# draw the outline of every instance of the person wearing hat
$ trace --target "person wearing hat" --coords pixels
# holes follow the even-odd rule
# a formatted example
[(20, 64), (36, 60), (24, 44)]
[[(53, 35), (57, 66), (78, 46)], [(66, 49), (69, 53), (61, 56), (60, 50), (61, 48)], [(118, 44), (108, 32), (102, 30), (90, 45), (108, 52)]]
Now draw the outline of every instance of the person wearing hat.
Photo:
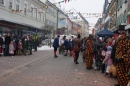
[(54, 39), (53, 45), (54, 49), (54, 58), (57, 58), (58, 57), (56, 53), (57, 49), (59, 46), (59, 41), (60, 35), (56, 35), (58, 36)]
[(93, 35), (90, 34), (87, 40), (86, 45), (86, 69), (93, 69), (92, 65), (93, 61), (93, 45), (92, 38), (93, 40)]
[(128, 67), (129, 59), (128, 61), (129, 57), (127, 56), (128, 52), (128, 51), (130, 47), (128, 40), (126, 36), (126, 35), (125, 31), (122, 31), (120, 35), (120, 36), (116, 42), (117, 42), (115, 56), (115, 65), (117, 69), (117, 74), (118, 84), (114, 85), (117, 86), (127, 86), (128, 82), (128, 74), (127, 76), (128, 72)]

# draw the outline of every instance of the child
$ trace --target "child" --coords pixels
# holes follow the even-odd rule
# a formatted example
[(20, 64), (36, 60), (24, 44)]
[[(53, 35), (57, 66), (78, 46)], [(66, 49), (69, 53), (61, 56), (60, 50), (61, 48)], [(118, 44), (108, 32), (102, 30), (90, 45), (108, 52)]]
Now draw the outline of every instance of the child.
[(112, 48), (113, 47), (109, 46), (108, 45), (106, 55), (104, 61), (103, 59), (103, 63), (106, 63), (107, 66), (106, 71), (105, 77), (107, 75), (109, 78), (110, 76), (109, 67), (110, 69), (110, 67), (113, 63), (111, 57), (111, 52)]
[(21, 39), (18, 44), (18, 55), (22, 55), (22, 44)]
[(11, 43), (9, 45), (9, 53), (13, 58), (15, 47), (14, 49), (14, 44), (12, 40)]

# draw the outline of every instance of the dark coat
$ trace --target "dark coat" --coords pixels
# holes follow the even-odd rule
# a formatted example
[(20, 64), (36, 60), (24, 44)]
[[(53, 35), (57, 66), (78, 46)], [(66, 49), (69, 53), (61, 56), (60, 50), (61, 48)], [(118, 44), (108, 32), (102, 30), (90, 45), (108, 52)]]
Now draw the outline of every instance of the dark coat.
[(59, 46), (59, 38), (55, 38), (53, 43), (53, 47), (58, 48)]
[(80, 50), (81, 44), (81, 40), (77, 38), (74, 40), (74, 50), (77, 52), (81, 51)]
[(6, 36), (5, 39), (5, 44), (9, 45), (11, 41), (11, 36)]
[(68, 40), (65, 40), (63, 46), (65, 46), (66, 49), (71, 49), (71, 46)]
[(116, 48), (117, 44), (114, 44), (112, 47), (111, 57), (113, 61), (114, 62), (115, 62), (115, 58)]
[(4, 45), (3, 44), (3, 38), (0, 38), (0, 46)]

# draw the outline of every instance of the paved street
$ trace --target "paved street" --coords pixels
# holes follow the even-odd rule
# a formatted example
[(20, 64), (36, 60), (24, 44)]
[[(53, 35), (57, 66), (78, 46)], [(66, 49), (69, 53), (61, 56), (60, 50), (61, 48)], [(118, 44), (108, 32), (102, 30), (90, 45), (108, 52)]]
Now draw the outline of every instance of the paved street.
[[(22, 64), (23, 62), (24, 64), (26, 63), (32, 59), (39, 58), (41, 59), (27, 65), (22, 65), (24, 66), (20, 68), (14, 71), (13, 71), (9, 74), (0, 78), (0, 86), (114, 86), (114, 85), (116, 82), (116, 80), (112, 78), (106, 78), (101, 72), (92, 70), (86, 70), (85, 67), (85, 63), (83, 63), (81, 58), (80, 56), (79, 63), (78, 65), (77, 65), (73, 63), (73, 58), (68, 56), (68, 57), (63, 56), (62, 54), (57, 58), (53, 58), (52, 51), (37, 51), (39, 52), (35, 52), (34, 55), (30, 56), (14, 57), (4, 57), (0, 58), (1, 59), (5, 58), (6, 58), (7, 62), (5, 64), (3, 61), (3, 69), (1, 69), (1, 64), (0, 67), (0, 71), (4, 69), (6, 70), (6, 68), (9, 69), (6, 65), (10, 66), (14, 64), (17, 66)], [(9, 63), (10, 60), (14, 58), (15, 59), (18, 59), (14, 61), (16, 62)], [(21, 59), (26, 58), (27, 60), (26, 62)], [(46, 57), (45, 55), (42, 55), (46, 53)], [(12, 68), (14, 67), (10, 67), (10, 69)], [(2, 61), (0, 60), (0, 61), (1, 63)], [(47, 55), (48, 53), (48, 57)], [(43, 57), (41, 58), (39, 57)], [(18, 60), (18, 64), (17, 62)]]

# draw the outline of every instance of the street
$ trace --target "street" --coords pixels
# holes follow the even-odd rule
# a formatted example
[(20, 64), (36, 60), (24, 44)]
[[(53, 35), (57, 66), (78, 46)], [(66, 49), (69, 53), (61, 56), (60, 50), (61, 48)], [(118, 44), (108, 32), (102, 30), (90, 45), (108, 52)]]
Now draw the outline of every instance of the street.
[[(100, 71), (90, 70), (86, 70), (85, 65), (85, 64), (82, 60), (81, 55), (79, 59), (79, 64), (74, 64), (73, 59), (73, 58), (69, 56), (65, 57), (63, 54), (57, 55), (59, 56), (58, 58), (54, 58), (53, 55), (53, 51), (51, 50), (47, 51), (40, 51), (33, 53), (35, 54), (29, 57), (32, 57), (33, 59), (38, 58), (38, 57), (33, 57), (36, 56), (40, 55), (39, 57), (44, 56), (38, 60), (34, 62), (29, 63), (28, 65), (24, 65), (23, 67), (19, 68), (4, 76), (0, 77), (0, 86), (115, 86), (113, 85), (117, 83), (117, 80), (113, 78), (108, 78), (103, 75)], [(14, 59), (11, 57), (5, 57), (6, 59), (10, 58)], [(44, 53), (49, 54), (46, 56), (42, 54), (46, 54)], [(26, 58), (30, 58), (27, 56), (23, 57)], [(6, 63), (5, 65), (9, 64), (10, 63)], [(22, 59), (22, 57), (17, 59)], [(26, 60), (29, 61), (31, 60)], [(27, 63), (26, 61), (25, 63)], [(4, 71), (4, 68), (3, 69)]]

